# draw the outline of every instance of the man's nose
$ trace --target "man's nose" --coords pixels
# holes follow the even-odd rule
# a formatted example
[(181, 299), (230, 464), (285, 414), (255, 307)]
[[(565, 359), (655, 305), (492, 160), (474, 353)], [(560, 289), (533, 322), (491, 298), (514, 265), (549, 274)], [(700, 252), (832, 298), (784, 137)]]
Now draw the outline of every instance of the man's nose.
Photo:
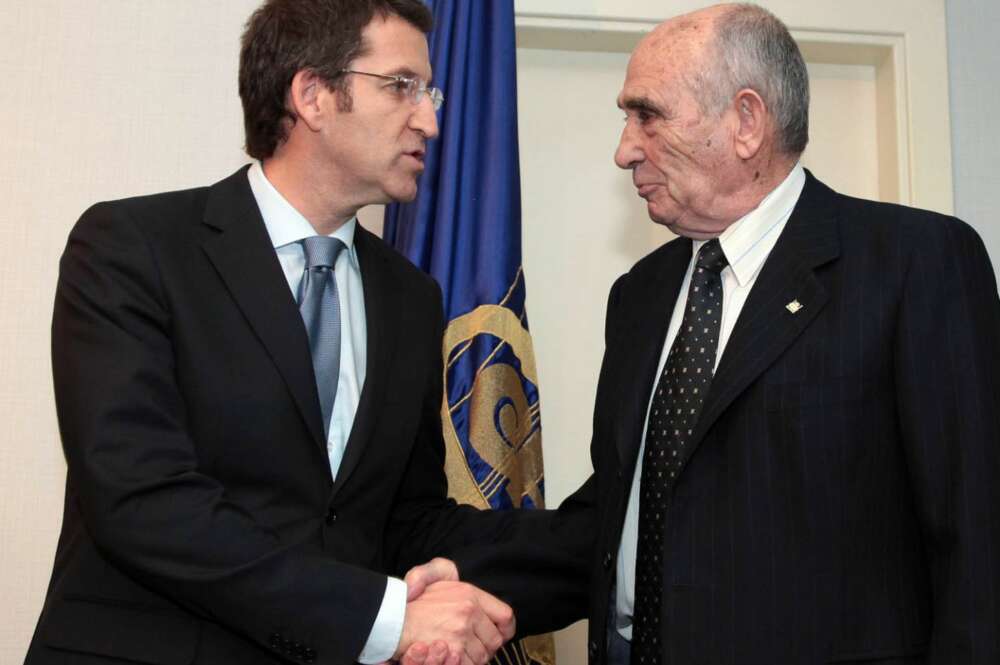
[(410, 127), (419, 132), (427, 139), (435, 139), (439, 134), (439, 130), (435, 108), (429, 94), (425, 94), (420, 101), (416, 105), (410, 119)]
[(619, 143), (614, 155), (614, 161), (618, 167), (626, 170), (631, 169), (644, 160), (644, 155), (640, 143), (635, 135), (635, 131), (631, 121), (628, 121), (622, 131)]

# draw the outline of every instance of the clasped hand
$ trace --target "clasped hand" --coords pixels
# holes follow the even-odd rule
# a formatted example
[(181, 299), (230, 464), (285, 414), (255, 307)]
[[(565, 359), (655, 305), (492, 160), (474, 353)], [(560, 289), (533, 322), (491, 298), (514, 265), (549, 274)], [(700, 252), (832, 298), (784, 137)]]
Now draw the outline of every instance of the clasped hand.
[(515, 622), (512, 608), (492, 595), (459, 580), (457, 568), (449, 559), (437, 558), (409, 571), (404, 579), (409, 590), (402, 634), (394, 659), (402, 665), (485, 665), (502, 645), (514, 636)]

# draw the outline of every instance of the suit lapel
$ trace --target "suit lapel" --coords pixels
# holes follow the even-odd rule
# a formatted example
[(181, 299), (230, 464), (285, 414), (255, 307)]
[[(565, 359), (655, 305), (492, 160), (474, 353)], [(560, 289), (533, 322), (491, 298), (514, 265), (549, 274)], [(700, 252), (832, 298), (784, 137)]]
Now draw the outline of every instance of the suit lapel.
[(630, 301), (622, 304), (629, 317), (619, 347), (623, 353), (618, 362), (621, 368), (621, 380), (619, 398), (617, 446), (621, 471), (628, 477), (635, 465), (657, 366), (669, 324), (692, 253), (692, 242), (688, 239), (680, 238), (669, 243), (658, 251), (665, 255), (657, 262), (659, 270), (637, 284), (622, 296)]
[(203, 222), (215, 230), (203, 243), (203, 248), (257, 336), (279, 370), (316, 444), (326, 451), (324, 432), (307, 337), (298, 310), (250, 189), (246, 173), (245, 168), (210, 188)]
[[(816, 268), (839, 257), (839, 238), (833, 192), (807, 172), (807, 180), (801, 196), (781, 236), (765, 263), (742, 310), (722, 356), (692, 439), (691, 455), (709, 429), (731, 403), (785, 351), (825, 306), (828, 295), (814, 272)], [(793, 312), (787, 307), (795, 301), (800, 306)]]
[(365, 380), (349, 438), (333, 489), (334, 494), (342, 487), (360, 460), (381, 411), (390, 367), (398, 337), (399, 299), (398, 287), (385, 254), (386, 250), (373, 235), (358, 224), (355, 234), (355, 244), (360, 265), (364, 295), (367, 338)]

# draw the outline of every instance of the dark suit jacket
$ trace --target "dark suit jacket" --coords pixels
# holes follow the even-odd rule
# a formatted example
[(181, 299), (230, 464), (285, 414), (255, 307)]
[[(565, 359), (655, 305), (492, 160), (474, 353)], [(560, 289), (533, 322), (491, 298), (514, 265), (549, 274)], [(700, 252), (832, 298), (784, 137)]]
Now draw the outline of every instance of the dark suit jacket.
[(65, 513), (51, 584), (27, 660), (31, 665), (58, 662), (69, 652), (166, 665), (292, 661), (340, 664), (353, 662), (365, 643), (383, 596), (386, 570), (395, 572), (484, 532), (467, 520), (472, 511), (447, 501), (440, 428), (442, 315), (439, 289), (432, 280), (359, 226), (355, 238), (362, 273), (367, 323), (367, 376), (350, 439), (336, 481), (331, 477), (306, 332), (242, 170), (212, 187), (98, 204), (85, 213), (72, 232), (61, 264), (52, 331), (53, 364), (58, 415), (68, 467)]
[[(662, 625), (663, 662), (671, 665), (770, 664), (787, 665), (853, 661), (950, 665), (1000, 663), (1000, 306), (993, 271), (979, 237), (963, 222), (932, 213), (849, 198), (832, 191), (809, 175), (800, 201), (758, 278), (725, 349), (666, 517)], [(514, 605), (521, 631), (536, 632), (586, 616), (590, 619), (590, 663), (604, 663), (605, 629), (623, 520), (657, 361), (691, 251), (691, 241), (677, 238), (642, 260), (612, 287), (608, 305), (605, 355), (597, 392), (591, 453), (595, 474), (555, 515), (525, 518), (503, 548), (465, 553), (459, 560), (463, 576), (499, 593)], [(520, 583), (515, 573), (530, 565), (542, 572), (532, 587)], [(803, 307), (794, 314), (785, 306), (796, 299)]]

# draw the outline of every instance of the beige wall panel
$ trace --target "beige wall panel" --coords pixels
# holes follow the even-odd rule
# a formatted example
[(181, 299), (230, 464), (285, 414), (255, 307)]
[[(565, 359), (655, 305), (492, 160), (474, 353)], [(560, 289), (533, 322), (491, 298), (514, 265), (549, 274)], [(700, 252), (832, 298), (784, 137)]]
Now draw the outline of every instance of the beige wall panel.
[(875, 72), (873, 67), (861, 65), (834, 65), (809, 63), (811, 104), (810, 109), (810, 143), (802, 158), (803, 165), (836, 190), (863, 198), (880, 199), (879, 182), (879, 156), (877, 134), (878, 121), (876, 99)]

